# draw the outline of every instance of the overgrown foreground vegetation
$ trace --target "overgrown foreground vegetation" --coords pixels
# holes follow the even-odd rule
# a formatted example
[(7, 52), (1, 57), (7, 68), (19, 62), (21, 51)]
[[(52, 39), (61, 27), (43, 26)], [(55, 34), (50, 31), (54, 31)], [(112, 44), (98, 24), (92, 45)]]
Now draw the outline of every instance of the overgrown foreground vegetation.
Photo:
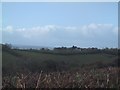
[(70, 48), (64, 48), (66, 47), (59, 48), (55, 48), (52, 50), (42, 48), (42, 49), (39, 50), (31, 49), (24, 50), (26, 49), (18, 49), (12, 48), (8, 45), (2, 45), (2, 59), (3, 57), (2, 64), (2, 83), (3, 89), (10, 88), (114, 88), (119, 89), (120, 85), (119, 81), (120, 81), (119, 75), (120, 71), (120, 67), (118, 67), (119, 63), (118, 58), (118, 50), (115, 48), (110, 49), (106, 48), (104, 49), (90, 48), (86, 49), (88, 48), (81, 49), (83, 48), (78, 48), (74, 46)]
[(95, 69), (82, 69), (71, 71), (56, 72), (46, 73), (42, 72), (42, 70), (39, 74), (38, 72), (34, 73), (28, 72), (30, 73), (18, 73), (17, 75), (13, 76), (9, 76), (3, 77), (3, 88), (119, 88), (120, 86), (119, 82), (117, 81), (120, 81), (120, 78), (118, 77), (118, 73), (120, 70), (120, 68), (112, 67), (107, 67), (109, 68)]

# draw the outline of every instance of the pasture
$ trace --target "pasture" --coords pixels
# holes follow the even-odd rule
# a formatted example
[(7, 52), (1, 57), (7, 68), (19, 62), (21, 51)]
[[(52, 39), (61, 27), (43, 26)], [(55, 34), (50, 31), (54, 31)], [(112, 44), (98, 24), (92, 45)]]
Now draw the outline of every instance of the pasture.
[(11, 72), (10, 71), (14, 72), (15, 70), (15, 72), (20, 70), (24, 68), (25, 68), (31, 71), (41, 71), (39, 70), (51, 71), (68, 70), (75, 68), (79, 68), (83, 66), (86, 66), (92, 64), (96, 64), (96, 66), (99, 64), (107, 64), (113, 62), (117, 57), (118, 56), (107, 54), (76, 54), (70, 55), (72, 54), (64, 55), (51, 53), (47, 53), (35, 52), (34, 51), (32, 52), (28, 50), (24, 51), (20, 50), (14, 50), (14, 53), (9, 52), (7, 51), (3, 51), (2, 55), (3, 59), (2, 63), (3, 69), (3, 74), (5, 70), (7, 73), (7, 71)]
[(97, 50), (94, 52), (89, 50), (86, 52), (76, 52), (72, 50), (72, 52), (68, 50), (65, 53), (65, 50), (58, 50), (57, 53), (53, 50), (33, 50), (29, 49), (25, 50), (17, 49), (12, 49), (7, 47), (3, 47), (2, 54), (2, 77), (3, 75), (2, 83), (3, 89), (8, 88), (119, 88), (119, 80), (118, 73), (120, 70), (116, 65), (117, 65), (116, 61), (118, 57), (119, 56), (115, 53), (109, 51), (116, 51), (114, 50), (102, 50), (98, 52)]

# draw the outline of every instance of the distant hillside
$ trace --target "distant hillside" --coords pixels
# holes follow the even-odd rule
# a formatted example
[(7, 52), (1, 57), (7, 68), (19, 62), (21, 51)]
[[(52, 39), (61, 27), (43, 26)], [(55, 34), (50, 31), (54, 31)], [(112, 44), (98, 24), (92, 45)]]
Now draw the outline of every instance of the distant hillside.
[(25, 49), (37, 49), (38, 50), (42, 48), (47, 48), (52, 50), (54, 48), (52, 47), (39, 46), (27, 45), (12, 45), (12, 48)]
[[(104, 67), (108, 65), (106, 64), (112, 63), (117, 57), (117, 55), (107, 54), (102, 53), (86, 54), (71, 54), (67, 55), (61, 54), (47, 53), (39, 51), (37, 52), (33, 50), (34, 51), (28, 50), (11, 49), (9, 47), (5, 47), (4, 45), (3, 49), (3, 53), (2, 54), (3, 60), (2, 64), (3, 68), (3, 73), (13, 73), (26, 71), (30, 71), (34, 72), (43, 70), (44, 71), (48, 72), (57, 71), (68, 70), (76, 68), (78, 68), (89, 65), (92, 65), (92, 67)], [(8, 49), (5, 49), (6, 48)]]

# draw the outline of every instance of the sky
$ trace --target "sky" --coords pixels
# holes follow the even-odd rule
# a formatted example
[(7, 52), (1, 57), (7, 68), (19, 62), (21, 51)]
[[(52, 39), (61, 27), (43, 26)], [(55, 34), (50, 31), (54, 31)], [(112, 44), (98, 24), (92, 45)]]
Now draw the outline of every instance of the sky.
[(45, 3), (40, 2), (35, 3), (35, 2), (30, 3), (26, 2), (19, 3), (17, 2), (12, 3), (14, 2), (8, 3), (9, 2), (5, 3), (2, 3), (2, 43), (8, 43), (20, 45), (29, 45), (50, 47), (63, 46), (72, 46), (74, 45), (82, 47), (96, 47), (100, 48), (107, 47), (117, 47), (118, 45), (118, 3), (116, 2), (87, 2), (81, 2), (77, 3), (73, 2), (69, 3), (62, 2), (62, 3), (49, 2)]
[(119, 2), (119, 0), (0, 0), (3, 2)]

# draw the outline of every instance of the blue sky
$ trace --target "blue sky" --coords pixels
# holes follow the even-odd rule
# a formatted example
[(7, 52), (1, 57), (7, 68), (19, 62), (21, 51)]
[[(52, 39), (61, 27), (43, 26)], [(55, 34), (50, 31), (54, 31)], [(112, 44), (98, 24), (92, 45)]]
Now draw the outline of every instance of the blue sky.
[(2, 42), (5, 43), (17, 44), (24, 45), (49, 46), (47, 47), (62, 46), (70, 46), (75, 45), (83, 47), (117, 47), (118, 43), (117, 27), (118, 23), (118, 8), (117, 3), (96, 3), (91, 2), (87, 3), (81, 3), (83, 2), (77, 3), (64, 3), (66, 2), (60, 3), (27, 3), (23, 2), (25, 3), (2, 3), (2, 26), (3, 38)]

